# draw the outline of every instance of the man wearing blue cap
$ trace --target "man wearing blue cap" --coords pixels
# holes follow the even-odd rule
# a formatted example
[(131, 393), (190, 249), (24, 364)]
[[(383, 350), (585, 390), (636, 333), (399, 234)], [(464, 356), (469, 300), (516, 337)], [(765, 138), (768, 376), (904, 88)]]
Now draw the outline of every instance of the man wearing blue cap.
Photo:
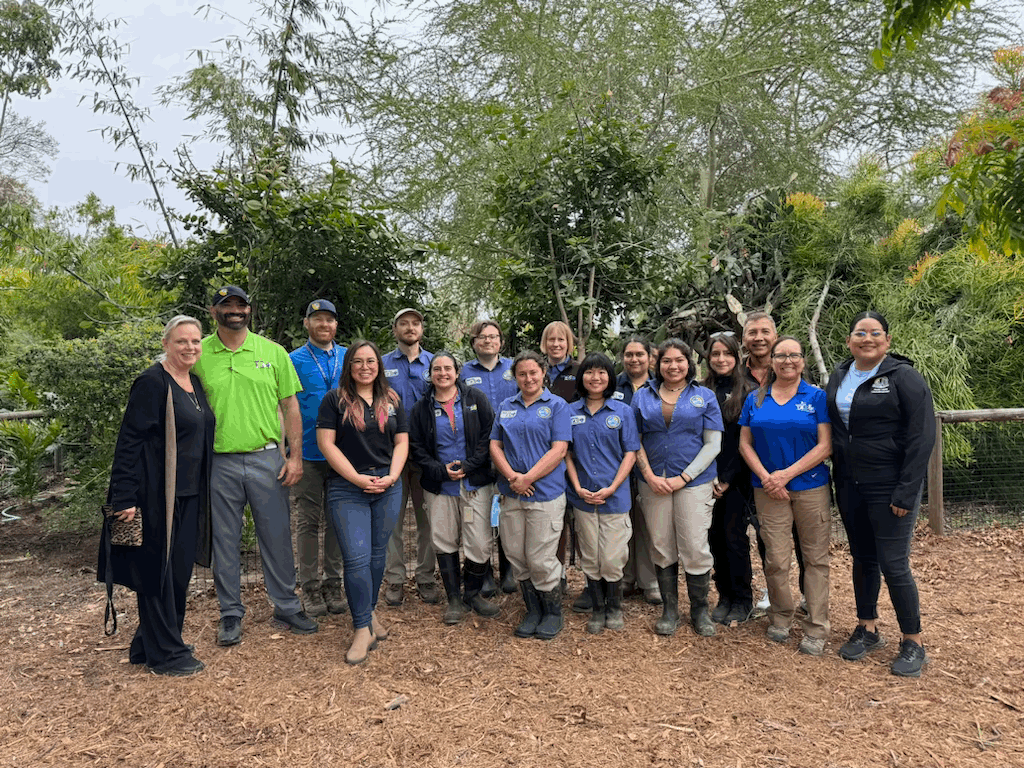
[[(289, 490), (302, 476), (302, 426), (296, 394), (302, 388), (289, 357), (281, 346), (247, 329), (251, 313), (248, 294), (237, 286), (226, 286), (216, 291), (209, 310), (217, 325), (216, 332), (202, 340), (203, 353), (193, 369), (203, 383), (216, 423), (211, 481), (213, 573), (221, 614), (216, 644), (226, 646), (240, 643), (245, 607), (242, 603), (240, 549), (244, 507), (249, 504), (259, 545), (265, 586), (274, 607), (274, 622), (296, 634), (314, 634), (319, 626), (304, 613), (295, 589), (295, 572), (290, 529)], [(282, 449), (285, 437), (289, 448), (287, 459)], [(284, 436), (278, 412), (284, 416)]]
[[(329, 472), (326, 460), (317, 446), (316, 423), (320, 403), (327, 392), (338, 386), (346, 348), (333, 342), (338, 329), (337, 310), (333, 303), (324, 299), (315, 299), (307, 306), (303, 323), (309, 337), (304, 344), (289, 354), (303, 390), (297, 394), (303, 429), (303, 475), (293, 489), (298, 577), (302, 592), (302, 605), (308, 616), (316, 617), (347, 612), (348, 607), (343, 592), (341, 551), (332, 527), (325, 523), (325, 485)], [(323, 580), (320, 567), (320, 531), (323, 530)]]

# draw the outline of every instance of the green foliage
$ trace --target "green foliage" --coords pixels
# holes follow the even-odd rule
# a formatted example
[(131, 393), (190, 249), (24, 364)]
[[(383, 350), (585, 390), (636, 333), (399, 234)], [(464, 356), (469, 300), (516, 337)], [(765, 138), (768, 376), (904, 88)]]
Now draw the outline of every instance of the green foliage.
[(886, 0), (879, 47), (872, 52), (874, 64), (880, 69), (884, 66), (885, 58), (892, 57), (899, 48), (901, 43), (905, 43), (908, 50), (913, 50), (921, 39), (930, 31), (940, 26), (958, 10), (970, 10), (971, 0)]
[[(49, 79), (60, 73), (60, 65), (52, 56), (60, 37), (60, 29), (43, 4), (27, 1), (3, 0), (0, 4), (0, 93), (5, 111), (9, 95), (18, 94), (34, 98), (50, 90)], [(0, 118), (0, 133), (3, 133), (3, 120)]]
[[(25, 500), (31, 499), (39, 492), (42, 483), (41, 468), (42, 461), (59, 439), (63, 427), (58, 420), (34, 420), (0, 421), (0, 448), (6, 461), (13, 467), (10, 477), (12, 487), (16, 495)], [(5, 400), (13, 401), (15, 407), (36, 411), (41, 403), (38, 395), (23, 377), (16, 371), (9, 375), (6, 384)]]
[(247, 288), (253, 303), (253, 327), (286, 346), (306, 338), (299, 322), (307, 302), (315, 297), (330, 298), (339, 309), (339, 334), (343, 340), (362, 332), (390, 329), (392, 316), (400, 307), (422, 305), (426, 286), (410, 269), (422, 260), (422, 246), (409, 246), (379, 210), (355, 205), (350, 197), (350, 176), (334, 163), (326, 177), (309, 179), (296, 168), (282, 147), (263, 150), (253, 163), (239, 171), (217, 170), (211, 173), (177, 172), (177, 182), (206, 213), (184, 217), (185, 226), (196, 236), (190, 247), (169, 253), (167, 263), (153, 276), (156, 286), (179, 290), (179, 302), (197, 311), (208, 306), (214, 289), (230, 282)]

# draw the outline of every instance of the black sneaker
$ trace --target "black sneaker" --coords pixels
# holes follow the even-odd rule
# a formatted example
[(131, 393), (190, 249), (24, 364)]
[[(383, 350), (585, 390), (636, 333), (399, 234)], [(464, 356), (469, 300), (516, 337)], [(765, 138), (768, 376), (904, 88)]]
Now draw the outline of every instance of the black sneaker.
[(202, 671), (205, 667), (204, 663), (194, 657), (190, 656), (185, 659), (173, 665), (162, 667), (148, 667), (151, 672), (158, 675), (167, 676), (183, 677), (193, 675)]
[(318, 625), (316, 621), (308, 617), (304, 612), (300, 611), (294, 614), (284, 615), (280, 614), (275, 610), (273, 619), (275, 623), (283, 628), (287, 627), (293, 634), (312, 634), (318, 632)]
[(218, 627), (217, 638), (217, 645), (222, 646), (230, 646), (240, 643), (242, 634), (241, 622), (241, 618), (236, 616), (225, 616), (220, 619)]
[(880, 632), (868, 631), (864, 625), (858, 625), (849, 638), (838, 650), (838, 655), (845, 660), (854, 661), (859, 660), (869, 653), (885, 646), (886, 642)]
[(711, 620), (715, 623), (728, 623), (723, 621), (730, 611), (732, 606), (731, 601), (721, 598), (711, 613)]
[(891, 669), (892, 674), (901, 677), (920, 677), (923, 665), (929, 661), (924, 647), (910, 640), (901, 640), (899, 654), (892, 664)]

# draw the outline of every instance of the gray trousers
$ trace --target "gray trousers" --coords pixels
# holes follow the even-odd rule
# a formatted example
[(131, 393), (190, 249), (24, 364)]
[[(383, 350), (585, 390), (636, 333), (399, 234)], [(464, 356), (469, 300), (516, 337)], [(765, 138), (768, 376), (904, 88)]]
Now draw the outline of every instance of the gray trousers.
[(415, 580), (418, 585), (434, 582), (435, 551), (431, 539), (430, 521), (424, 505), (423, 492), (420, 482), (422, 472), (418, 466), (407, 461), (402, 474), (403, 490), (398, 521), (388, 541), (384, 579), (387, 584), (396, 585), (404, 584), (407, 577), (404, 548), (404, 528), (408, 502), (411, 495), (416, 523), (417, 547), (417, 561), (415, 565)]
[(320, 535), (323, 528), (323, 581), (338, 581), (342, 580), (343, 564), (341, 551), (332, 526), (326, 523), (326, 482), (330, 472), (327, 462), (303, 460), (303, 475), (299, 482), (291, 488), (295, 506), (295, 526), (299, 584), (304, 587), (313, 583), (320, 585)]
[(278, 613), (291, 616), (302, 609), (295, 591), (295, 569), (291, 541), (289, 505), (289, 491), (277, 478), (285, 462), (279, 450), (270, 449), (250, 453), (213, 455), (211, 489), (213, 549), (213, 575), (222, 617), (245, 615), (245, 608), (241, 601), (240, 576), (240, 549), (244, 507), (249, 503), (259, 544), (266, 590)]

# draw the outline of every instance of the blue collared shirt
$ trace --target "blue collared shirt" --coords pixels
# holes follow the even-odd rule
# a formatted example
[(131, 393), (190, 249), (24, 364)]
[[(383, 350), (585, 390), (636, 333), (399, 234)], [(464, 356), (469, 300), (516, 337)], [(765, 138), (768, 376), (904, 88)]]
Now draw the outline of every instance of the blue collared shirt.
[(403, 406), (407, 413), (411, 413), (413, 405), (422, 398), (430, 387), (429, 374), (429, 364), (434, 355), (421, 348), (419, 355), (411, 361), (397, 348), (383, 356), (384, 369), (389, 385), (399, 393)]
[(316, 423), (320, 405), (325, 394), (339, 385), (341, 368), (346, 349), (336, 344), (328, 352), (311, 344), (307, 341), (304, 345), (292, 351), (289, 355), (303, 388), (297, 395), (303, 427), (303, 459), (311, 461), (326, 461), (317, 445)]
[(514, 396), (519, 391), (512, 372), (512, 359), (507, 357), (500, 357), (493, 370), (488, 370), (476, 359), (468, 361), (464, 364), (460, 372), (460, 378), (465, 384), (481, 389), (487, 397), (493, 409), (497, 410), (501, 403), (506, 399)]
[[(616, 380), (616, 390), (612, 397), (616, 400), (620, 401), (627, 405), (631, 404), (633, 397), (635, 393), (627, 373), (624, 372), (619, 374)], [(655, 380), (649, 377), (645, 383), (649, 384)], [(652, 386), (658, 386), (655, 382)]]
[[(502, 442), (506, 459), (513, 470), (520, 474), (528, 472), (551, 448), (553, 442), (560, 441), (569, 442), (572, 437), (569, 410), (565, 401), (545, 388), (538, 399), (529, 406), (524, 405), (521, 394), (505, 399), (498, 407), (489, 439)], [(566, 492), (565, 464), (564, 460), (551, 472), (534, 483), (534, 496), (522, 497), (527, 501), (551, 501)], [(508, 480), (499, 474), (498, 483), (500, 494), (507, 496), (518, 496), (511, 491)]]
[[(703, 434), (705, 429), (725, 431), (715, 392), (692, 381), (683, 389), (674, 407), (670, 423), (666, 427), (655, 380), (634, 393), (631, 405), (635, 413), (648, 462), (655, 475), (669, 477), (681, 475), (699, 452), (704, 443)], [(716, 462), (712, 461), (709, 467), (687, 484), (691, 487), (709, 483), (717, 473)]]
[[(453, 406), (454, 419), (455, 425), (453, 430), (452, 422), (442, 406), (435, 399), (433, 405), (438, 460), (446, 465), (454, 461), (466, 461), (466, 448), (461, 399), (461, 394), (457, 391)], [(469, 489), (475, 488), (466, 481), (448, 480), (442, 482), (441, 489), (442, 495), (451, 496), (459, 496), (461, 483), (466, 482)]]
[[(760, 408), (756, 406), (757, 391), (749, 393), (740, 416), (739, 424), (750, 428), (755, 451), (766, 470), (770, 473), (790, 466), (811, 451), (818, 444), (818, 425), (829, 422), (826, 393), (821, 389), (801, 380), (795, 395), (782, 406), (775, 402), (769, 389)], [(787, 490), (800, 491), (819, 487), (829, 483), (829, 470), (823, 462), (793, 479), (787, 486)], [(755, 473), (751, 473), (754, 487), (762, 488), (762, 483)]]
[[(591, 414), (584, 399), (569, 405), (572, 434), (571, 448), (580, 485), (583, 489), (593, 491), (609, 486), (613, 481), (626, 454), (640, 449), (640, 440), (634, 415), (630, 407), (617, 400), (608, 399), (596, 413)], [(572, 506), (578, 509), (603, 513), (625, 513), (630, 509), (631, 503), (628, 476), (603, 505), (587, 505), (575, 492), (571, 483), (567, 484), (567, 499)]]

